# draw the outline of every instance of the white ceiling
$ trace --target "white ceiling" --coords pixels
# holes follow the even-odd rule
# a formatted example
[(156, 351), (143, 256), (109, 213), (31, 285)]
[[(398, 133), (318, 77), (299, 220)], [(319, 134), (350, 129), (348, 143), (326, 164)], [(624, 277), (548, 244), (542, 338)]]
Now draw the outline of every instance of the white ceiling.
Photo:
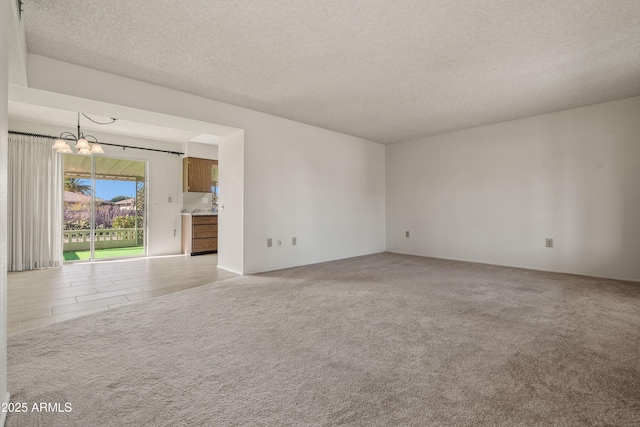
[(162, 1), (26, 0), (23, 12), (30, 52), (234, 104), (380, 142), (388, 143), (627, 97), (640, 95), (640, 0), (349, 0), (302, 1), (298, 0), (218, 0)]
[[(212, 135), (144, 123), (125, 120), (117, 118), (115, 122), (111, 123), (111, 118), (90, 114), (86, 115), (98, 123), (110, 123), (103, 125), (97, 124), (80, 114), (80, 123), (82, 132), (86, 134), (93, 132), (99, 132), (178, 143), (195, 142), (217, 145), (219, 137)], [(76, 129), (78, 118), (77, 112), (30, 104), (9, 100), (9, 116), (13, 119), (67, 127), (69, 132), (77, 133)]]

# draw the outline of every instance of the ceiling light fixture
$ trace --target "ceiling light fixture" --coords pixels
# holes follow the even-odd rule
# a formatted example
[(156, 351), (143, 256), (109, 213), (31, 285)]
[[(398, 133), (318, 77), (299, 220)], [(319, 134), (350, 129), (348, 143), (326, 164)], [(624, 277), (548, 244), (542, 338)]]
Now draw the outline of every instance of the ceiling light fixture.
[[(86, 135), (81, 132), (80, 123), (80, 113), (78, 113), (77, 136), (70, 132), (63, 132), (58, 139), (56, 139), (52, 148), (56, 149), (58, 153), (73, 153), (73, 151), (67, 142), (68, 141), (75, 141), (75, 147), (78, 151), (77, 154), (81, 155), (104, 154), (104, 150), (95, 137), (91, 135)], [(88, 139), (93, 139), (92, 144), (90, 144)], [(112, 124), (117, 119), (112, 119)], [(85, 115), (89, 120), (93, 121), (93, 120)], [(103, 125), (107, 123), (99, 123)]]

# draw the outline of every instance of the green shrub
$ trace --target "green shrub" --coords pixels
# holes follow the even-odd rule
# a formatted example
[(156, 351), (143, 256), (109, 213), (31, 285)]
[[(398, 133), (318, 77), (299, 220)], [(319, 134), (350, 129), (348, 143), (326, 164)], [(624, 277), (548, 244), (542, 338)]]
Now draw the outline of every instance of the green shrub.
[[(112, 228), (118, 229), (120, 228), (124, 229), (129, 228), (136, 228), (135, 222), (137, 217), (131, 216), (118, 216), (113, 219), (112, 224)], [(142, 228), (143, 224), (143, 218), (138, 216), (138, 228)]]
[(90, 224), (89, 220), (85, 219), (77, 219), (79, 220), (72, 221), (68, 221), (64, 222), (64, 230), (89, 230), (90, 228)]

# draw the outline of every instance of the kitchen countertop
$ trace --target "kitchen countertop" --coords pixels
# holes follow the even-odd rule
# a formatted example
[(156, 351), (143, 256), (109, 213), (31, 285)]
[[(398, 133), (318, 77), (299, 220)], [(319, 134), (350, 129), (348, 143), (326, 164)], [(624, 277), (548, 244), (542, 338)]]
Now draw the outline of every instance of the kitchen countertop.
[(197, 216), (218, 216), (218, 213), (208, 212), (182, 212), (182, 215)]

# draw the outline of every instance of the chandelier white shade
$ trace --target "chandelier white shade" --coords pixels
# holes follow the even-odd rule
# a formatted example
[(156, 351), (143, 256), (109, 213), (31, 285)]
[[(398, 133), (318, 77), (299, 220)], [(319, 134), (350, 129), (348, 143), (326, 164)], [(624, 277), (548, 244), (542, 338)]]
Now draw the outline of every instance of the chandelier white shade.
[(103, 150), (101, 145), (96, 143), (97, 144), (93, 144), (90, 151), (94, 154), (104, 154), (104, 150)]
[(85, 138), (81, 137), (81, 138), (77, 140), (75, 147), (77, 149), (87, 149), (90, 147), (88, 142)]
[[(69, 153), (74, 153), (67, 141), (75, 141), (75, 147), (78, 151), (77, 154), (81, 155), (104, 154), (104, 150), (95, 137), (91, 135), (85, 135), (81, 132), (80, 125), (80, 113), (78, 113), (78, 123), (77, 128), (78, 132), (77, 135), (70, 132), (63, 132), (58, 139), (56, 139), (52, 148), (57, 150), (58, 153), (68, 154)], [(94, 140), (90, 144), (88, 140), (89, 138)]]
[(67, 142), (63, 139), (57, 139), (54, 144), (52, 148), (56, 149), (58, 153), (71, 153), (72, 151), (70, 147)]

